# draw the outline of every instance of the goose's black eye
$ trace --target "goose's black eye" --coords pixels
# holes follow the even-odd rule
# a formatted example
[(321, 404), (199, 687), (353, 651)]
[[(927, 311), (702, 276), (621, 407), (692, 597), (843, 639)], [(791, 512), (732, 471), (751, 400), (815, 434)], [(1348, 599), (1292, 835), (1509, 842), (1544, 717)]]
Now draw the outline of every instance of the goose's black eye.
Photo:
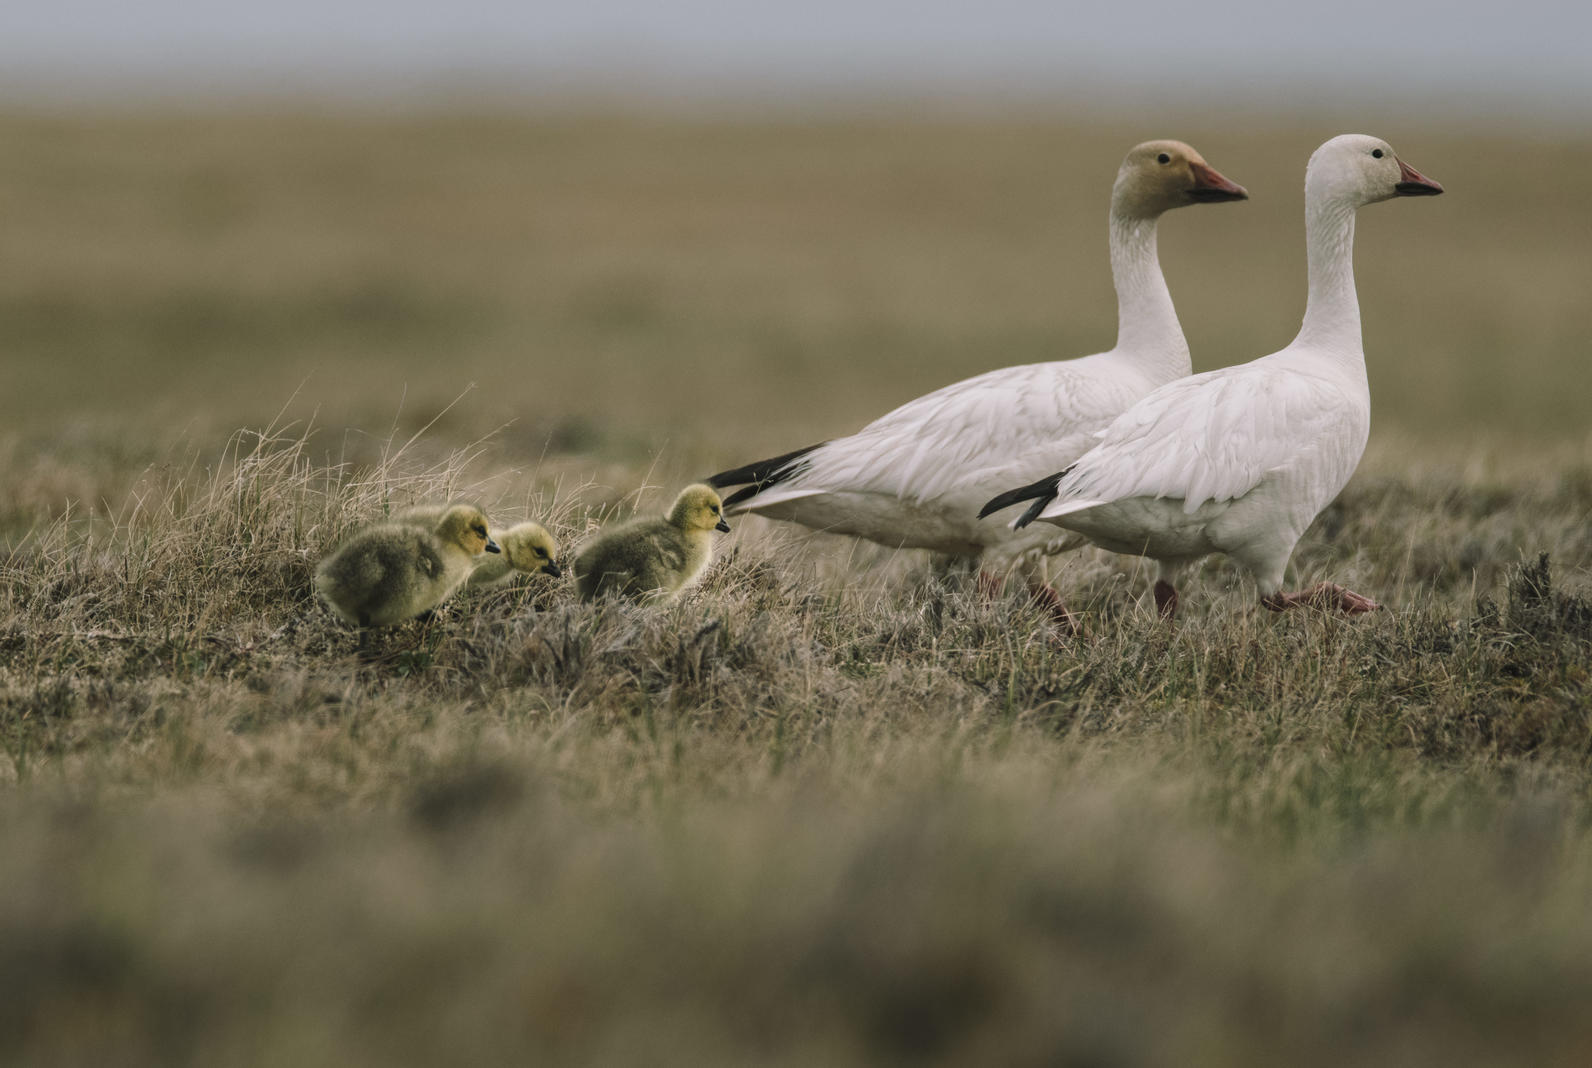
[(1163, 164), (1167, 164), (1170, 162), (1170, 158), (1169, 154), (1163, 152), (1158, 155), (1157, 158), (1158, 163)]
[(1378, 159), (1383, 158), (1384, 154), (1380, 148), (1374, 149), (1371, 154), (1373, 157)]
[(545, 550), (541, 548), (535, 548), (535, 554), (540, 558), (544, 558), (548, 555)]

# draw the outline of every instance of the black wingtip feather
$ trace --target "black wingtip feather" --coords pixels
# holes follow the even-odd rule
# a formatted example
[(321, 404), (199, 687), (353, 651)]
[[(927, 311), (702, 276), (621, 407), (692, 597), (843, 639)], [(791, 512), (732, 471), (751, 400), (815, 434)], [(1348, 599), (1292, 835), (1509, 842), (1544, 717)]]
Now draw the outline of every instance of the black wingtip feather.
[(771, 484), (778, 480), (778, 476), (796, 460), (824, 444), (820, 442), (777, 456), (755, 462), (710, 476), (706, 481), (715, 488), (721, 488), (752, 483)]
[(710, 476), (705, 480), (716, 489), (737, 486), (744, 487), (723, 500), (724, 506), (729, 507), (749, 499), (763, 490), (786, 480), (802, 466), (796, 462), (826, 442), (820, 442), (774, 457), (758, 461)]
[(1013, 530), (1021, 530), (1036, 520), (1047, 505), (1055, 499), (1053, 494), (1038, 498), (1013, 524)]
[(1029, 484), (1003, 493), (991, 499), (979, 512), (978, 518), (983, 519), (994, 513), (1017, 503), (1038, 498), (1038, 503), (1027, 511), (1016, 525), (1019, 529), (1032, 521), (1049, 501), (1054, 499), (1060, 480), (1072, 469), (1069, 468)]
[(764, 488), (764, 484), (753, 484), (742, 487), (723, 499), (722, 506), (727, 509), (732, 507), (756, 495)]

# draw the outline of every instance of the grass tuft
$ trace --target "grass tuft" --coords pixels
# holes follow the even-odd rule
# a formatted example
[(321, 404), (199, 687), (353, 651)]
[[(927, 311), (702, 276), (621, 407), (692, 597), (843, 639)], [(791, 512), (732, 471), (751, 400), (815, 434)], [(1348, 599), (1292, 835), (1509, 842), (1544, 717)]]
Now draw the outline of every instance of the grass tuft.
[[(544, 575), (462, 595), (431, 618), (382, 633), (370, 651), (311, 594), (313, 565), (356, 528), (416, 502), (473, 499), (498, 526), (536, 518), (570, 551), (601, 524), (659, 507), (691, 477), (849, 430), (902, 400), (995, 365), (1091, 352), (1110, 344), (1102, 191), (1134, 132), (1056, 119), (732, 123), (564, 118), (159, 116), (0, 118), (0, 200), (13, 202), (0, 298), (0, 775), (0, 1064), (1318, 1064), (1589, 1063), (1592, 986), (1592, 477), (1579, 392), (1589, 258), (1563, 217), (1588, 152), (1582, 136), (1535, 143), (1384, 130), (1439, 177), (1463, 169), (1468, 187), (1423, 205), (1367, 209), (1357, 259), (1378, 422), (1363, 469), (1300, 543), (1289, 585), (1337, 580), (1388, 606), (1364, 619), (1264, 612), (1230, 563), (1213, 558), (1191, 573), (1176, 627), (1156, 618), (1143, 562), (1078, 552), (1050, 568), (1084, 632), (1065, 637), (1022, 597), (981, 598), (973, 579), (920, 558), (744, 520), (698, 588), (673, 606), (588, 605)], [(1275, 349), (1295, 326), (1303, 287), (1297, 193), (1303, 159), (1326, 132), (1277, 126), (1180, 134), (1257, 193), (1254, 203), (1169, 217), (1160, 246), (1200, 370)], [(274, 422), (258, 404), (301, 388)]]

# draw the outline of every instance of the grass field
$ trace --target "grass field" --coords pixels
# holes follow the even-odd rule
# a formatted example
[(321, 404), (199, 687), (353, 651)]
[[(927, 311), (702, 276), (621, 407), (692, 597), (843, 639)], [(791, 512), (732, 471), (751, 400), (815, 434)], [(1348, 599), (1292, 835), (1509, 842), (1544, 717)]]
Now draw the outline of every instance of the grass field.
[[(0, 979), (0, 1062), (19, 1065), (708, 1064), (1589, 1064), (1592, 1049), (1592, 435), (1585, 185), (1592, 131), (1522, 136), (1381, 122), (1168, 130), (1042, 118), (708, 121), (603, 118), (73, 115), (0, 117)], [(1254, 195), (1250, 203), (1176, 212), (1162, 226), (1162, 258), (1200, 370), (1286, 344), (1303, 308), (1301, 169), (1315, 143), (1355, 126), (1387, 137), (1449, 195), (1365, 210), (1357, 258), (1375, 410), (1367, 460), (1294, 557), (1298, 582), (1333, 577), (1390, 607), (1363, 620), (1267, 615), (1221, 559), (1194, 575), (1176, 628), (1140, 604), (1142, 567), (1101, 553), (1076, 554), (1052, 569), (1086, 631), (1065, 640), (1022, 600), (988, 602), (923, 559), (741, 521), (701, 590), (671, 608), (582, 607), (568, 584), (541, 579), (461, 599), (437, 619), (386, 634), (373, 661), (309, 593), (313, 563), (358, 523), (418, 500), (472, 496), (499, 522), (543, 518), (568, 542), (710, 470), (843, 432), (904, 399), (995, 365), (1101, 350), (1114, 330), (1103, 216), (1116, 161), (1137, 139), (1180, 135)]]

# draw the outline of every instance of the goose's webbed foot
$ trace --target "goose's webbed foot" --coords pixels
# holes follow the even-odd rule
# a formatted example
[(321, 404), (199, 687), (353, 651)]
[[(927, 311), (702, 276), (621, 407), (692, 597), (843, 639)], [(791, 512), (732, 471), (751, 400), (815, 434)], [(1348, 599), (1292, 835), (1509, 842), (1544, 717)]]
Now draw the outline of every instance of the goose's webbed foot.
[(1305, 607), (1323, 611), (1335, 611), (1350, 615), (1362, 614), (1378, 610), (1381, 606), (1375, 601), (1333, 583), (1323, 582), (1306, 590), (1294, 592), (1279, 591), (1262, 598), (1260, 603), (1269, 610), (1279, 612), (1298, 607)]

